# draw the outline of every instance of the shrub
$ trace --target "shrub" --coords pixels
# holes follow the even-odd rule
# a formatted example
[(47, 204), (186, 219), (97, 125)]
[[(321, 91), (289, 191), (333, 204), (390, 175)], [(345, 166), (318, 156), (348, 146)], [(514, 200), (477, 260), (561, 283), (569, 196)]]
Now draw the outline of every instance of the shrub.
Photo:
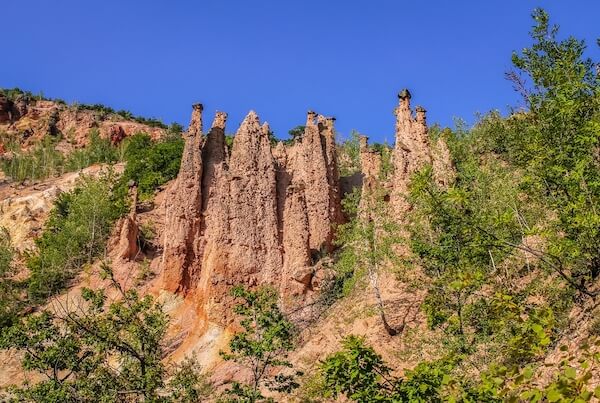
[(122, 180), (122, 185), (132, 180), (137, 183), (140, 194), (140, 198), (149, 198), (159, 186), (173, 179), (177, 176), (183, 151), (184, 143), (183, 139), (179, 136), (173, 136), (154, 144), (148, 134), (138, 133), (128, 139), (125, 148), (125, 159), (127, 163)]
[(11, 244), (8, 232), (4, 228), (0, 227), (0, 329), (11, 325), (17, 317), (20, 305), (18, 298), (18, 282), (13, 279), (15, 272), (13, 261), (15, 253)]
[(255, 291), (248, 290), (241, 286), (235, 286), (231, 292), (232, 296), (238, 298), (240, 302), (234, 307), (234, 311), (239, 317), (242, 330), (234, 335), (229, 344), (229, 352), (221, 352), (222, 357), (226, 360), (231, 360), (252, 370), (252, 378), (249, 384), (234, 383), (231, 389), (226, 392), (229, 396), (235, 396), (236, 401), (250, 402), (265, 401), (265, 397), (261, 394), (261, 387), (265, 386), (272, 391), (289, 393), (300, 385), (295, 382), (296, 376), (303, 375), (299, 372), (287, 375), (282, 373), (271, 375), (274, 369), (292, 368), (292, 364), (287, 361), (287, 356), (294, 346), (294, 327), (280, 310), (277, 304), (277, 296), (273, 289), (263, 287)]
[(89, 136), (89, 143), (85, 148), (74, 151), (67, 156), (64, 165), (66, 171), (76, 171), (98, 163), (116, 163), (119, 159), (119, 154), (117, 148), (111, 144), (110, 140), (100, 138), (99, 131), (96, 129), (91, 129)]
[(151, 296), (139, 296), (135, 290), (123, 290), (113, 278), (106, 265), (102, 272), (110, 277), (112, 286), (117, 289), (119, 296), (115, 301), (108, 301), (104, 290), (83, 289), (81, 295), (84, 302), (77, 310), (44, 311), (39, 314), (29, 315), (15, 325), (3, 330), (0, 336), (0, 348), (12, 348), (23, 352), (21, 364), (23, 370), (37, 372), (40, 376), (39, 382), (13, 387), (9, 390), (14, 401), (38, 402), (90, 402), (94, 401), (113, 402), (196, 402), (207, 395), (210, 389), (196, 362), (189, 360), (169, 368), (164, 364), (164, 339), (168, 324), (168, 317)]
[(40, 179), (44, 179), (54, 175), (62, 174), (63, 170), (64, 158), (61, 153), (55, 149), (56, 144), (56, 140), (50, 136), (46, 136), (39, 144), (34, 147), (33, 151), (27, 152), (21, 152), (14, 146), (12, 150), (14, 154), (9, 158), (0, 160), (1, 167), (4, 173), (13, 180), (21, 182), (28, 179), (33, 180)]
[(73, 278), (84, 265), (92, 263), (95, 258), (104, 254), (107, 240), (114, 222), (123, 212), (122, 200), (117, 199), (111, 189), (115, 181), (112, 174), (96, 179), (84, 177), (73, 191), (60, 195), (51, 213), (41, 237), (36, 240), (37, 251), (27, 259), (27, 265), (31, 272), (28, 282), (28, 293), (33, 302), (39, 302), (61, 290), (69, 279)]

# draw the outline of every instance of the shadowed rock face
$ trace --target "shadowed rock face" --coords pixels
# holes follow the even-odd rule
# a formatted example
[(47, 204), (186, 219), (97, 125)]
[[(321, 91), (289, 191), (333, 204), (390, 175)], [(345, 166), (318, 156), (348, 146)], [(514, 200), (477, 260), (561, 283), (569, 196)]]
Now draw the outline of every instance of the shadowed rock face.
[(280, 143), (275, 148), (271, 147), (268, 124), (261, 124), (255, 112), (249, 112), (234, 137), (233, 147), (229, 156), (225, 142), (226, 113), (218, 112), (206, 139), (202, 138), (201, 107), (195, 105), (187, 134), (179, 175), (168, 191), (162, 269), (162, 288), (168, 291), (186, 294), (196, 301), (201, 317), (226, 326), (230, 321), (232, 300), (228, 291), (235, 284), (250, 286), (269, 284), (279, 289), (283, 300), (293, 305), (311, 299), (311, 249), (332, 248), (335, 224), (341, 222), (339, 183), (333, 125), (333, 120), (309, 113), (310, 124), (302, 141), (288, 147)]
[(134, 260), (140, 252), (139, 241), (139, 227), (137, 221), (137, 188), (134, 186), (129, 189), (129, 196), (131, 200), (131, 208), (129, 214), (118, 221), (116, 225), (116, 233), (118, 234), (116, 247), (117, 257), (125, 261)]
[(4, 123), (9, 122), (12, 120), (13, 110), (13, 104), (6, 96), (2, 95), (0, 95), (0, 123)]

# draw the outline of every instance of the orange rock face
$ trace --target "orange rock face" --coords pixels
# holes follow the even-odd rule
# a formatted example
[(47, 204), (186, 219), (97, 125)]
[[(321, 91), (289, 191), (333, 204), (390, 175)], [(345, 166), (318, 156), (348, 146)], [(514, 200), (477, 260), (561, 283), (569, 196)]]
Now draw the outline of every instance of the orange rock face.
[[(334, 120), (308, 111), (305, 134), (292, 144), (271, 146), (269, 127), (253, 111), (248, 114), (236, 133), (231, 150), (226, 146), (225, 137), (226, 114), (218, 111), (206, 138), (202, 134), (202, 106), (195, 105), (187, 134), (179, 175), (167, 191), (164, 202), (165, 218), (164, 247), (161, 268), (161, 289), (184, 296), (189, 303), (195, 306), (197, 316), (203, 324), (196, 327), (203, 330), (211, 323), (226, 327), (232, 323), (232, 300), (228, 291), (238, 283), (247, 286), (270, 285), (279, 291), (282, 307), (288, 312), (313, 301), (325, 273), (317, 263), (322, 254), (333, 249), (336, 226), (343, 222), (340, 205), (341, 193), (334, 130)], [(410, 93), (401, 93), (399, 106), (396, 110), (396, 145), (393, 151), (394, 175), (385, 187), (390, 193), (390, 207), (394, 215), (402, 216), (408, 207), (405, 198), (411, 174), (427, 164), (432, 164), (440, 174), (440, 183), (449, 183), (452, 169), (447, 146), (439, 141), (430, 144), (424, 109), (418, 108), (414, 117), (410, 107)], [(367, 146), (367, 138), (361, 138), (360, 145), (363, 193), (370, 194), (380, 185), (381, 156)]]
[(4, 96), (0, 96), (0, 130), (14, 136), (25, 149), (48, 135), (57, 136), (60, 132), (63, 136), (63, 142), (68, 143), (69, 147), (79, 148), (88, 145), (90, 137), (90, 130), (97, 129), (101, 137), (110, 139), (115, 144), (130, 136), (140, 132), (148, 133), (154, 140), (161, 138), (166, 134), (164, 129), (125, 119), (121, 116), (116, 114), (106, 114), (98, 111), (70, 106), (53, 101), (45, 100), (36, 100), (21, 96), (12, 101)]
[(431, 145), (426, 120), (426, 112), (424, 108), (417, 106), (414, 117), (410, 105), (411, 94), (408, 90), (404, 90), (399, 93), (399, 106), (395, 109), (396, 123), (395, 145), (392, 157), (394, 168), (394, 174), (392, 179), (391, 204), (394, 215), (401, 220), (403, 215), (410, 207), (406, 199), (409, 184), (412, 174), (427, 165), (432, 165), (435, 178), (440, 185), (447, 186), (453, 181), (454, 170), (447, 145), (442, 136)]
[(200, 317), (225, 326), (231, 322), (231, 300), (229, 289), (238, 283), (249, 287), (267, 283), (279, 290), (285, 306), (293, 306), (312, 298), (312, 283), (311, 252), (332, 248), (335, 226), (342, 221), (333, 121), (310, 112), (306, 132), (302, 140), (291, 146), (278, 145), (272, 149), (267, 123), (261, 124), (255, 112), (248, 113), (235, 136), (230, 155), (225, 144), (225, 130), (226, 114), (218, 112), (205, 141), (201, 133), (201, 108), (195, 107), (188, 132), (179, 175), (169, 190), (165, 203), (166, 214), (162, 271), (162, 288), (168, 291), (188, 295), (196, 301)]
[(201, 151), (203, 143), (202, 132), (202, 104), (195, 104), (193, 108), (192, 116), (188, 130), (185, 136), (185, 144), (178, 176), (174, 184), (169, 190), (166, 209), (163, 260), (163, 289), (174, 292), (186, 292), (193, 286), (193, 282), (197, 269), (197, 255), (201, 224), (201, 211), (202, 201), (201, 186), (203, 167), (201, 156)]

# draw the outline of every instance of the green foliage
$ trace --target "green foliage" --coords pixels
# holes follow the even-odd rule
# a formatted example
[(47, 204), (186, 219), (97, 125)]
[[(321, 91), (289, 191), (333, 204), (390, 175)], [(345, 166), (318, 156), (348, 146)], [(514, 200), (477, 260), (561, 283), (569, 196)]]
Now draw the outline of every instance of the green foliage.
[[(37, 372), (46, 375), (43, 380), (36, 384), (13, 388), (9, 391), (14, 401), (43, 402), (72, 401), (91, 402), (138, 402), (197, 401), (207, 390), (203, 377), (199, 375), (197, 364), (187, 361), (168, 372), (161, 360), (164, 354), (162, 343), (169, 321), (160, 306), (150, 296), (140, 297), (135, 290), (124, 291), (111, 276), (112, 285), (118, 289), (121, 299), (108, 303), (104, 290), (82, 289), (82, 297), (86, 304), (76, 310), (65, 307), (56, 313), (45, 311), (39, 314), (26, 316), (22, 321), (3, 331), (0, 340), (0, 347), (17, 349), (23, 352), (22, 366), (24, 370)], [(164, 381), (172, 376), (169, 385)], [(105, 273), (110, 276), (110, 271), (105, 267)]]
[(112, 108), (102, 104), (74, 104), (75, 108), (82, 110), (87, 110), (92, 111), (99, 112), (102, 118), (107, 118), (112, 116), (126, 120), (132, 120), (146, 125), (152, 127), (156, 127), (164, 129), (168, 129), (168, 126), (158, 119), (154, 118), (147, 118), (133, 114), (129, 111), (125, 110), (116, 110)]
[[(29, 91), (24, 91), (17, 87), (12, 88), (0, 88), (0, 94), (6, 96), (9, 100), (14, 101), (20, 96), (23, 96), (30, 99), (39, 100), (49, 100), (49, 98), (44, 97), (43, 93), (35, 94)], [(60, 99), (55, 99), (56, 102), (64, 104), (65, 102)]]
[(14, 279), (15, 269), (13, 262), (15, 252), (11, 243), (9, 235), (5, 228), (0, 227), (0, 329), (4, 328), (12, 324), (17, 318), (21, 305), (18, 298), (19, 288), (19, 282)]
[(560, 347), (560, 355), (558, 364), (552, 364), (556, 369), (550, 382), (544, 383), (541, 387), (536, 380), (536, 368), (532, 364), (521, 368), (517, 366), (508, 367), (504, 366), (496, 366), (483, 374), (479, 389), (504, 401), (558, 402), (586, 402), (600, 399), (600, 387), (592, 388), (593, 373), (600, 363), (600, 354), (598, 350), (600, 342), (596, 337), (582, 342), (578, 349), (579, 354), (576, 356), (571, 353), (566, 345)]
[(329, 356), (321, 363), (321, 371), (326, 385), (333, 399), (344, 393), (349, 399), (362, 402), (380, 402), (393, 401), (392, 397), (396, 387), (396, 380), (390, 376), (391, 369), (385, 365), (381, 357), (370, 347), (366, 346), (364, 340), (355, 336), (347, 336), (342, 342), (343, 350)]
[(171, 370), (173, 374), (168, 383), (168, 389), (171, 397), (164, 400), (185, 403), (194, 403), (202, 401), (203, 398), (211, 395), (212, 387), (206, 378), (201, 372), (201, 367), (195, 360), (188, 358), (181, 363), (174, 366)]
[(173, 136), (161, 141), (154, 143), (148, 135), (143, 133), (139, 133), (131, 137), (127, 141), (125, 151), (125, 159), (127, 163), (121, 182), (123, 187), (131, 180), (137, 183), (141, 199), (152, 197), (155, 190), (161, 185), (176, 177), (178, 173), (184, 144), (183, 139), (179, 136)]
[(392, 174), (393, 174), (394, 168), (392, 161), (392, 154), (393, 148), (388, 145), (387, 143), (383, 144), (379, 143), (375, 143), (370, 147), (375, 151), (381, 156), (381, 170), (380, 174), (379, 179), (384, 181), (390, 179)]
[(97, 179), (83, 177), (75, 190), (60, 195), (40, 237), (36, 239), (37, 251), (27, 258), (27, 265), (30, 271), (28, 282), (28, 293), (32, 301), (39, 302), (61, 290), (69, 279), (73, 278), (84, 265), (93, 263), (94, 259), (104, 254), (107, 240), (114, 222), (123, 212), (123, 202), (112, 191), (115, 180), (111, 174)]
[(307, 127), (303, 125), (299, 125), (289, 130), (288, 133), (290, 137), (290, 139), (285, 141), (286, 143), (291, 144), (301, 140), (304, 134), (306, 128)]
[(62, 174), (64, 161), (62, 154), (55, 149), (56, 144), (56, 140), (50, 136), (46, 136), (41, 142), (34, 147), (32, 151), (26, 152), (20, 152), (16, 147), (12, 147), (13, 155), (9, 158), (0, 159), (1, 168), (4, 173), (13, 180), (21, 182), (27, 179), (35, 180), (36, 179), (43, 179), (55, 175)]
[[(527, 176), (528, 192), (536, 195), (556, 213), (558, 218), (554, 231), (563, 235), (553, 240), (547, 251), (558, 268), (570, 270), (573, 284), (585, 284), (600, 274), (600, 217), (596, 207), (600, 201), (600, 166), (597, 153), (600, 137), (600, 77), (593, 61), (584, 57), (585, 43), (572, 37), (562, 40), (557, 39), (558, 27), (549, 25), (549, 17), (543, 10), (537, 9), (533, 15), (535, 22), (532, 33), (534, 44), (520, 53), (513, 54), (513, 63), (521, 75), (514, 74), (512, 78), (524, 95), (529, 111), (515, 115), (504, 124), (504, 129), (496, 136), (489, 139), (490, 145), (512, 163), (523, 168)], [(579, 291), (586, 293), (585, 285), (578, 287)]]
[(420, 363), (415, 369), (406, 371), (404, 378), (392, 375), (392, 369), (387, 366), (380, 355), (375, 352), (372, 347), (367, 346), (364, 339), (351, 335), (342, 340), (342, 350), (330, 355), (321, 363), (320, 372), (330, 396), (336, 398), (340, 395), (345, 395), (348, 399), (361, 402), (441, 402), (450, 401), (483, 402), (499, 401), (493, 398), (491, 393), (475, 390), (464, 380), (455, 378), (452, 374), (456, 363), (450, 360), (442, 360)]
[(350, 135), (350, 138), (345, 140), (338, 146), (339, 162), (339, 168), (340, 176), (350, 176), (356, 173), (359, 173), (361, 169), (360, 162), (359, 132), (353, 130)]
[(67, 171), (76, 171), (98, 163), (116, 163), (119, 159), (119, 154), (117, 148), (111, 144), (110, 140), (100, 138), (99, 131), (96, 129), (91, 129), (89, 137), (89, 143), (85, 148), (76, 150), (67, 155), (64, 164), (64, 169)]
[[(550, 337), (554, 337), (555, 327), (559, 325), (569, 306), (570, 290), (560, 286), (554, 289), (548, 285), (554, 283), (555, 267), (543, 257), (542, 250), (528, 246), (527, 239), (533, 236), (555, 237), (549, 230), (551, 224), (545, 204), (525, 190), (527, 179), (520, 169), (508, 165), (489, 153), (481, 144), (481, 139), (491, 131), (497, 130), (496, 119), (492, 114), (491, 123), (484, 121), (470, 133), (459, 132), (449, 138), (449, 144), (456, 162), (457, 179), (455, 185), (447, 189), (437, 186), (429, 167), (416, 174), (411, 183), (411, 198), (414, 208), (411, 213), (411, 243), (419, 264), (430, 280), (427, 297), (423, 306), (431, 328), (442, 327), (446, 333), (457, 337), (457, 348), (463, 351), (474, 342), (499, 343), (507, 354), (504, 359), (525, 361), (539, 356), (538, 344), (517, 348), (521, 336), (533, 342), (534, 338), (525, 337), (521, 326), (537, 325), (533, 318), (548, 317), (542, 324)], [(542, 271), (528, 287), (518, 288), (510, 286), (532, 270)], [(526, 298), (544, 294), (546, 308), (525, 303)], [(483, 287), (501, 294), (498, 300), (481, 293)], [(529, 318), (526, 324), (520, 322), (521, 317)], [(509, 306), (517, 306), (521, 311), (515, 312)], [(552, 311), (542, 315), (548, 307)]]
[(15, 181), (43, 179), (53, 176), (61, 175), (66, 172), (76, 171), (98, 163), (116, 163), (119, 159), (118, 148), (112, 145), (109, 140), (100, 138), (98, 129), (91, 129), (89, 136), (89, 144), (84, 148), (76, 150), (65, 156), (55, 148), (59, 139), (47, 136), (30, 151), (26, 152), (21, 152), (16, 144), (11, 147), (13, 155), (9, 158), (0, 160), (1, 167), (5, 174)]
[(225, 360), (232, 360), (244, 366), (250, 370), (252, 375), (252, 382), (248, 385), (234, 383), (232, 387), (227, 393), (236, 401), (250, 402), (263, 401), (269, 401), (261, 394), (261, 387), (265, 386), (270, 390), (288, 393), (299, 386), (294, 379), (299, 373), (286, 374), (282, 372), (271, 378), (269, 374), (273, 368), (283, 369), (292, 367), (291, 363), (286, 360), (288, 352), (294, 348), (294, 327), (286, 318), (277, 306), (277, 296), (273, 289), (267, 288), (261, 288), (255, 291), (248, 290), (241, 286), (237, 286), (232, 289), (231, 295), (241, 300), (235, 307), (234, 311), (240, 318), (240, 324), (243, 330), (235, 334), (229, 345), (229, 352), (220, 352)]

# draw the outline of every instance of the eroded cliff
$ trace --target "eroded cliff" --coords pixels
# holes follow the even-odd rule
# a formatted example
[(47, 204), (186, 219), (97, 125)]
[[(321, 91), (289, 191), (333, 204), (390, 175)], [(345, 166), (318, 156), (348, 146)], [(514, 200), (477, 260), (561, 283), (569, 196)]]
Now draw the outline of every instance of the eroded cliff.
[(314, 297), (314, 264), (320, 252), (332, 250), (336, 225), (342, 222), (336, 149), (334, 137), (333, 120), (309, 111), (304, 136), (293, 145), (271, 145), (269, 125), (261, 122), (255, 111), (248, 114), (237, 131), (230, 153), (225, 144), (226, 113), (218, 112), (207, 136), (202, 135), (202, 106), (194, 105), (190, 126), (185, 136), (185, 148), (178, 177), (167, 191), (164, 242), (162, 262), (161, 289), (184, 295), (195, 303), (199, 318), (226, 327), (231, 323), (232, 300), (228, 290), (239, 283), (248, 286), (267, 284), (279, 289), (284, 306), (297, 307)]

